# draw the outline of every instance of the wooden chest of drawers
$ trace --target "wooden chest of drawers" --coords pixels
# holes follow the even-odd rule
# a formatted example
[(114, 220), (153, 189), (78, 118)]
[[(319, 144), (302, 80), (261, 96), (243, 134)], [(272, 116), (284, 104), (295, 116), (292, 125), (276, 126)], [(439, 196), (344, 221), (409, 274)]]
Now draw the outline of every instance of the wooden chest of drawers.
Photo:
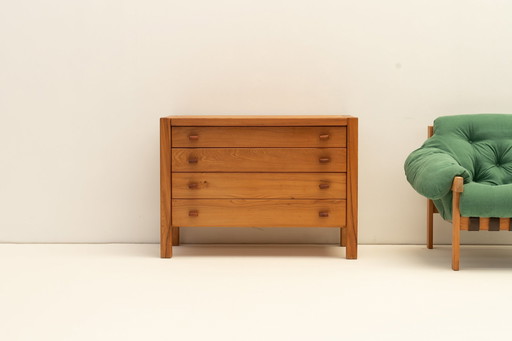
[(349, 116), (171, 116), (160, 119), (161, 193), (161, 258), (172, 257), (172, 245), (179, 245), (179, 227), (331, 227), (340, 229), (340, 244), (346, 247), (346, 258), (357, 259), (357, 156), (358, 124), (357, 118)]

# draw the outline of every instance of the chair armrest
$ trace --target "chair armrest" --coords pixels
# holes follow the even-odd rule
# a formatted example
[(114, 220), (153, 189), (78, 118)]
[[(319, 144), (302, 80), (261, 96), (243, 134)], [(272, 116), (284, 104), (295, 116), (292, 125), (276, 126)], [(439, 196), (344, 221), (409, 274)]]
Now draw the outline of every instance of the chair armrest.
[(464, 180), (462, 177), (458, 176), (455, 176), (453, 180), (452, 186), (451, 188), (452, 192), (461, 193), (464, 191), (463, 184), (464, 184)]
[(435, 200), (442, 198), (450, 192), (454, 177), (459, 176), (463, 177), (465, 182), (471, 182), (471, 174), (464, 168), (448, 153), (437, 148), (420, 148), (411, 153), (406, 160), (404, 167), (406, 175), (408, 181), (417, 192), (430, 199)]

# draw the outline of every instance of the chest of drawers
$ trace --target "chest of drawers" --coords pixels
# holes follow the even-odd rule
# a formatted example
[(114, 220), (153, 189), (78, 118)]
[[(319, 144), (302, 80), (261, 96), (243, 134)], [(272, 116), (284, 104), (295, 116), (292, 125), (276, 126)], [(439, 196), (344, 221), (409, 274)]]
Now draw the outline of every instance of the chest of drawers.
[(357, 231), (358, 121), (356, 117), (347, 116), (168, 116), (160, 119), (161, 225), (161, 258), (172, 257), (172, 245), (179, 245), (179, 227), (328, 227), (340, 229), (340, 244), (346, 247), (346, 259), (357, 259)]

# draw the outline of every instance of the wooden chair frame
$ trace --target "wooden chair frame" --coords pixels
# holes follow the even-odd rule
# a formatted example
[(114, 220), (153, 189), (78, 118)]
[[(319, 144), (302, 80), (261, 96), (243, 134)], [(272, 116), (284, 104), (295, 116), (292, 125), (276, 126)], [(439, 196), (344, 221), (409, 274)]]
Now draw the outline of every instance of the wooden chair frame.
[[(452, 193), (452, 268), (455, 272), (459, 270), (460, 258), (460, 231), (468, 231), (470, 224), (470, 217), (462, 217), (460, 211), (460, 197), (464, 189), (463, 178), (459, 176), (454, 177), (451, 189)], [(438, 212), (431, 199), (427, 199), (427, 249), (433, 249), (433, 214)], [(476, 231), (489, 231), (490, 222), (491, 218), (487, 217), (479, 217), (477, 218), (478, 225)], [(510, 231), (510, 218), (499, 218), (499, 231)], [(428, 137), (433, 136), (433, 126), (428, 126)]]

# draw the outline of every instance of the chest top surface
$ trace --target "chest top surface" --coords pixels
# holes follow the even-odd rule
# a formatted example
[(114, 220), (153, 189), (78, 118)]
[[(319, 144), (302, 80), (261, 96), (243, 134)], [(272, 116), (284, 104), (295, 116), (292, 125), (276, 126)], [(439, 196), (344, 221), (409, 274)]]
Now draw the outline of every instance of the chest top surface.
[(172, 126), (346, 126), (349, 120), (353, 116), (345, 115), (174, 115), (166, 117)]

